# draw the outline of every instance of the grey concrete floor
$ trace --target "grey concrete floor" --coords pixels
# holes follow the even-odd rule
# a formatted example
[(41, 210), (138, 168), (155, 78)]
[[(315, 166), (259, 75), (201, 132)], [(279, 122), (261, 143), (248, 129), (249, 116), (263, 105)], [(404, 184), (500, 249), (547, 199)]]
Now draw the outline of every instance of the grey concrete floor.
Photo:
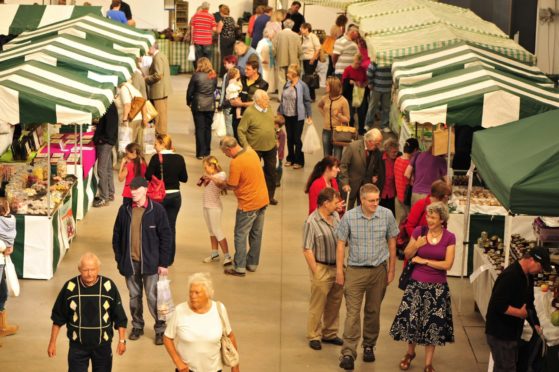
[[(278, 206), (269, 206), (266, 214), (261, 263), (256, 273), (250, 273), (244, 278), (224, 276), (220, 263), (205, 264), (201, 261), (210, 251), (209, 241), (202, 215), (201, 197), (203, 191), (195, 185), (202, 172), (201, 162), (195, 159), (192, 115), (184, 105), (188, 75), (173, 76), (174, 94), (170, 99), (170, 129), (177, 151), (185, 156), (190, 181), (182, 187), (182, 208), (177, 221), (177, 258), (170, 272), (175, 303), (185, 302), (187, 293), (186, 278), (192, 273), (202, 271), (211, 272), (214, 282), (215, 298), (226, 305), (240, 348), (242, 371), (259, 372), (294, 371), (299, 372), (338, 371), (339, 346), (325, 345), (320, 352), (309, 349), (305, 336), (307, 309), (310, 285), (308, 272), (301, 248), (302, 225), (306, 217), (307, 197), (302, 190), (313, 165), (322, 157), (319, 153), (307, 157), (307, 167), (301, 170), (285, 169), (281, 187), (277, 189)], [(0, 357), (0, 372), (29, 371), (67, 371), (66, 359), (68, 342), (63, 331), (58, 338), (58, 355), (53, 360), (46, 357), (51, 325), (50, 318), (51, 307), (63, 283), (77, 273), (77, 260), (86, 251), (94, 251), (102, 261), (101, 273), (117, 283), (128, 313), (128, 293), (123, 279), (117, 271), (111, 246), (112, 230), (120, 199), (110, 205), (90, 211), (84, 220), (78, 223), (78, 235), (51, 281), (21, 280), (21, 297), (8, 299), (7, 306), (10, 322), (20, 325), (19, 334), (1, 340)], [(488, 348), (485, 342), (483, 319), (474, 310), (471, 288), (466, 280), (450, 279), (456, 342), (436, 349), (434, 364), (438, 371), (487, 371)], [(393, 283), (388, 290), (382, 306), (381, 332), (376, 351), (377, 360), (373, 363), (363, 363), (359, 354), (355, 371), (399, 371), (398, 364), (407, 346), (390, 339), (388, 332), (403, 294)], [(139, 341), (129, 342), (124, 356), (114, 356), (113, 371), (172, 371), (174, 367), (164, 348), (153, 344), (153, 320), (148, 314), (146, 318), (146, 334)], [(223, 198), (224, 206), (223, 228), (232, 247), (236, 199), (230, 194)], [(418, 356), (409, 370), (420, 372), (423, 368), (423, 350), (418, 349)], [(219, 152), (215, 138), (211, 150), (228, 170), (228, 160)], [(322, 120), (315, 105), (314, 118), (318, 128), (322, 128)], [(345, 318), (345, 305), (342, 305), (340, 336)], [(458, 307), (460, 292), (462, 296), (461, 313)]]

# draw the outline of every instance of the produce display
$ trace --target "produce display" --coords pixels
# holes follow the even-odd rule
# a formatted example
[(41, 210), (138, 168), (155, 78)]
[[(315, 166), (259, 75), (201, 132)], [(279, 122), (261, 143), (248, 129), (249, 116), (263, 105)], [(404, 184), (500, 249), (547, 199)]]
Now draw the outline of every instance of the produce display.
[[(487, 206), (500, 207), (501, 205), (492, 192), (489, 190), (479, 186), (473, 186), (471, 194), (471, 205)], [(453, 185), (452, 191), (452, 195), (451, 199), (454, 203), (458, 205), (465, 206), (467, 202), (467, 187), (465, 186)]]

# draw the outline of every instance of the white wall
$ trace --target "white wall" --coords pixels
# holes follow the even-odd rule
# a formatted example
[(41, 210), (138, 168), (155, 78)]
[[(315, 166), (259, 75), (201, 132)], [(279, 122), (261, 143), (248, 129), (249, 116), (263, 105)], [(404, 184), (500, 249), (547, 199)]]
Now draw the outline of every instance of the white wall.
[[(168, 27), (168, 12), (163, 9), (164, 0), (125, 0), (130, 5), (134, 18), (137, 23), (137, 28), (156, 29), (160, 30)], [(210, 11), (213, 13), (218, 10), (219, 5), (225, 3), (230, 7), (232, 16), (236, 19), (245, 11), (251, 11), (252, 4), (252, 0), (207, 0), (211, 5)], [(98, 6), (102, 6), (105, 12), (110, 5), (111, 0), (77, 0), (75, 5), (81, 5), (84, 1), (88, 1), (93, 5)], [(189, 18), (193, 15), (196, 9), (205, 0), (192, 0), (188, 2), (189, 4)], [(43, 4), (43, 0), (5, 0), (9, 4), (31, 4), (36, 3)], [(44, 0), (45, 5), (49, 4), (50, 0)]]
[(305, 20), (312, 25), (313, 30), (324, 30), (328, 36), (330, 31), (331, 26), (335, 24), (336, 19), (341, 10), (331, 7), (327, 7), (316, 5), (306, 5), (304, 11)]
[(536, 54), (538, 62), (537, 65), (543, 72), (548, 73), (559, 74), (559, 0), (538, 0), (538, 9), (545, 8), (553, 8), (556, 15), (553, 23), (549, 23), (543, 24), (537, 21), (536, 32)]

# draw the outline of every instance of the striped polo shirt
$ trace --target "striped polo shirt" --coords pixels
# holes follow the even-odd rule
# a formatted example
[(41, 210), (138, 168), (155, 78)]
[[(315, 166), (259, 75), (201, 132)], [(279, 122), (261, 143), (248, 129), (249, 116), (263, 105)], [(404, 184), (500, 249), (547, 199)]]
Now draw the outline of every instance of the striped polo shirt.
[(213, 28), (217, 26), (214, 16), (206, 10), (202, 10), (196, 13), (191, 19), (192, 36), (192, 40), (195, 45), (212, 45), (212, 38)]
[(338, 59), (335, 65), (335, 75), (342, 75), (346, 67), (347, 67), (353, 63), (353, 58), (359, 51), (357, 44), (349, 39), (345, 35), (336, 40), (334, 45), (333, 54), (339, 55)]
[(320, 214), (318, 208), (314, 212), (309, 215), (305, 223), (303, 236), (304, 248), (312, 250), (316, 261), (323, 264), (332, 265), (336, 264), (336, 247), (337, 241), (335, 232), (339, 223), (339, 217), (337, 212), (334, 212), (332, 224), (329, 224)]
[(375, 63), (371, 62), (367, 69), (367, 77), (368, 85), (373, 87), (373, 90), (379, 93), (390, 93), (392, 88), (392, 79), (391, 66), (379, 68)]

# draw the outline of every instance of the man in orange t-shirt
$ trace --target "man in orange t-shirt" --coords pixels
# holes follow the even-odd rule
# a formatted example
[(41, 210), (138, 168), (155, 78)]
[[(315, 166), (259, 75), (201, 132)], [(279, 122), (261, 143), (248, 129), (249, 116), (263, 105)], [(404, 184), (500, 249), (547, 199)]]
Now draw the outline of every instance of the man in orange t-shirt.
[[(238, 201), (238, 207), (236, 213), (234, 240), (235, 247), (234, 266), (224, 270), (225, 274), (243, 277), (247, 271), (255, 272), (259, 262), (265, 212), (269, 199), (264, 174), (260, 160), (256, 152), (250, 148), (241, 148), (234, 137), (226, 136), (220, 141), (220, 146), (224, 154), (231, 158), (229, 177), (226, 182), (216, 183), (221, 187), (233, 190)], [(248, 254), (246, 247), (248, 238), (249, 247)]]

